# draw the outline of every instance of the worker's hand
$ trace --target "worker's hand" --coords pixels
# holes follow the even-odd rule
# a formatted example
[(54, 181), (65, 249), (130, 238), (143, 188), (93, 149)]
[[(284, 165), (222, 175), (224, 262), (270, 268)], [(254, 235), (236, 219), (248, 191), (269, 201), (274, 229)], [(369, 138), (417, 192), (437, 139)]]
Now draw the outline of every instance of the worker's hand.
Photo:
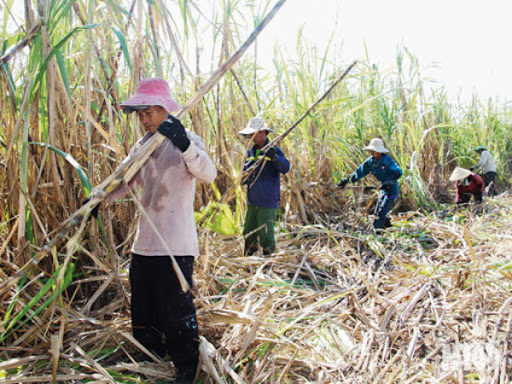
[[(88, 219), (92, 216), (93, 217), (96, 219), (98, 216), (99, 207), (100, 203), (99, 203), (95, 206), (94, 206), (90, 213), (90, 215)], [(90, 201), (90, 197), (88, 197), (82, 202), (82, 206), (86, 204)]]
[(349, 180), (350, 179), (346, 178), (339, 183), (338, 184), (339, 187), (343, 189), (348, 184)]
[(173, 144), (183, 152), (187, 150), (190, 144), (190, 140), (187, 136), (185, 129), (180, 120), (169, 114), (169, 120), (164, 121), (158, 128), (158, 132), (170, 139)]
[(388, 191), (390, 191), (392, 187), (392, 185), (386, 182), (385, 182), (381, 184), (380, 189), (387, 192)]
[(469, 170), (473, 172), (474, 171), (474, 167), (470, 167)]
[(269, 158), (270, 160), (274, 160), (276, 156), (276, 151), (275, 147), (269, 147), (265, 152), (265, 156)]

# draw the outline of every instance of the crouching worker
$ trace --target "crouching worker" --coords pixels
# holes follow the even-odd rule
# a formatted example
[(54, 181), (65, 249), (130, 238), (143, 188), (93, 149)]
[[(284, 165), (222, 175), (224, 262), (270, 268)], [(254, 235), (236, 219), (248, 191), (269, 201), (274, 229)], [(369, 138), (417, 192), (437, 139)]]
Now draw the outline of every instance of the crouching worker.
[(264, 255), (271, 255), (275, 250), (275, 240), (274, 229), (280, 198), (280, 175), (289, 172), (290, 164), (279, 147), (270, 147), (262, 153), (262, 148), (269, 144), (268, 133), (273, 131), (261, 117), (253, 117), (245, 128), (238, 134), (252, 138), (254, 144), (248, 151), (245, 160), (243, 171), (247, 172), (256, 161), (263, 157), (255, 169), (248, 175), (244, 183), (247, 187), (247, 194), (248, 206), (244, 224), (243, 234), (245, 238), (244, 255), (252, 255), (258, 251), (258, 238)]
[(451, 176), (449, 181), (456, 182), (456, 194), (455, 203), (458, 205), (465, 204), (469, 202), (473, 195), (476, 204), (482, 204), (482, 197), (484, 189), (484, 183), (481, 177), (477, 174), (464, 168), (456, 167)]
[(175, 383), (193, 383), (199, 360), (198, 326), (192, 292), (183, 292), (169, 255), (174, 257), (188, 283), (192, 287), (194, 258), (199, 256), (197, 233), (193, 207), (196, 179), (211, 183), (216, 178), (216, 167), (208, 155), (201, 137), (184, 128), (181, 122), (168, 113), (178, 110), (179, 106), (171, 97), (168, 83), (162, 78), (142, 79), (135, 94), (120, 106), (124, 113), (136, 113), (146, 133), (135, 145), (128, 156), (129, 158), (156, 133), (166, 137), (128, 184), (123, 183), (105, 198), (106, 203), (122, 197), (137, 187), (141, 187), (140, 207), (145, 211), (140, 214), (133, 246), (129, 274), (131, 289), (131, 314), (133, 333), (136, 339), (148, 349), (162, 357), (169, 355), (178, 371)]
[(376, 207), (374, 213), (376, 217), (373, 223), (374, 229), (381, 229), (391, 227), (391, 222), (387, 215), (388, 214), (399, 195), (399, 189), (398, 180), (402, 175), (402, 171), (399, 165), (388, 155), (389, 151), (385, 148), (382, 140), (378, 138), (373, 138), (368, 146), (364, 147), (363, 150), (370, 151), (371, 155), (356, 169), (357, 170), (338, 184), (342, 189), (350, 182), (354, 183), (369, 174), (375, 176), (380, 183), (380, 191)]

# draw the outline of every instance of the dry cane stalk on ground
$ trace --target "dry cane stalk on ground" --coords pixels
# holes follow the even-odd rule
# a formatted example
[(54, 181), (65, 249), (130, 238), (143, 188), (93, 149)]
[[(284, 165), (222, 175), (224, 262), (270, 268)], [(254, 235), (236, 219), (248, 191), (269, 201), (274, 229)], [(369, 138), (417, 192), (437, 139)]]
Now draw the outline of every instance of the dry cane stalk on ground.
[[(364, 229), (350, 232), (352, 222), (339, 223), (340, 218), (325, 216), (326, 226), (299, 226), (281, 223), (277, 253), (271, 257), (242, 257), (242, 239), (224, 239), (205, 230), (200, 235), (205, 256), (198, 259), (194, 289), (200, 324), (202, 365), (199, 382), (218, 383), (336, 383), (425, 383), (478, 382), (497, 383), (510, 381), (512, 278), (509, 205), (512, 197), (506, 194), (489, 201), (483, 216), (466, 215), (463, 223), (445, 219), (447, 213), (394, 217), (395, 227), (379, 237)], [(128, 288), (126, 262), (123, 258), (118, 270), (104, 276), (100, 297), (93, 299), (106, 303), (102, 306), (73, 301), (73, 296), (36, 318), (37, 327), (19, 332), (11, 345), (2, 347), (0, 370), (10, 374), (0, 382), (11, 383), (52, 382), (52, 360), (59, 359), (54, 378), (61, 382), (126, 382), (128, 374), (150, 384), (172, 379), (173, 371), (169, 363), (149, 355), (143, 364), (132, 357), (145, 349), (131, 337), (125, 292)], [(73, 283), (71, 291), (82, 289), (93, 282), (85, 280)], [(22, 292), (17, 300), (24, 302)]]

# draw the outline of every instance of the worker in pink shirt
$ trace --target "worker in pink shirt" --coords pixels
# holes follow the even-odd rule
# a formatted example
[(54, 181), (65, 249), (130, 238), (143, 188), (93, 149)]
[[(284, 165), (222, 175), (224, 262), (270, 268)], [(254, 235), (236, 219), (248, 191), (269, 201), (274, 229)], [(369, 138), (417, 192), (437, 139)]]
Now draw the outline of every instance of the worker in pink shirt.
[(136, 112), (146, 132), (130, 151), (129, 158), (152, 136), (158, 132), (167, 137), (128, 184), (123, 183), (104, 199), (108, 203), (124, 196), (131, 190), (141, 187), (140, 205), (145, 212), (140, 214), (132, 250), (130, 269), (132, 327), (134, 335), (145, 347), (163, 357), (169, 355), (178, 371), (177, 383), (193, 383), (198, 364), (198, 328), (193, 297), (191, 291), (183, 292), (173, 267), (170, 255), (174, 256), (188, 283), (192, 286), (194, 258), (199, 256), (197, 232), (193, 206), (197, 179), (206, 182), (212, 182), (216, 176), (216, 167), (208, 155), (201, 138), (187, 129), (170, 113), (179, 109), (179, 105), (171, 98), (169, 86), (165, 80), (160, 78), (142, 79), (135, 94), (120, 106), (124, 113)]

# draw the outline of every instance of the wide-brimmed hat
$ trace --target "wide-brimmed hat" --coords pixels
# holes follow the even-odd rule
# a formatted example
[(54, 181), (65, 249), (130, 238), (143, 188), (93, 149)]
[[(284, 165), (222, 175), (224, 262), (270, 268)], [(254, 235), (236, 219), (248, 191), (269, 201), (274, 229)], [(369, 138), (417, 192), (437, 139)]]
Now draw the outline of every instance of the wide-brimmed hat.
[(373, 151), (381, 153), (388, 153), (389, 151), (385, 148), (382, 140), (378, 138), (372, 138), (369, 145), (363, 148), (363, 150)]
[(486, 150), (486, 149), (483, 145), (479, 145), (475, 148), (475, 152), (477, 152), (481, 150)]
[(459, 167), (456, 167), (449, 179), (451, 181), (457, 181), (465, 179), (473, 173), (470, 170)]
[(145, 109), (151, 106), (160, 106), (167, 110), (169, 113), (180, 109), (180, 105), (172, 99), (169, 86), (166, 80), (157, 77), (155, 78), (144, 79), (140, 81), (138, 89), (132, 97), (120, 105), (124, 113), (130, 113), (136, 110)]
[(239, 130), (239, 134), (244, 135), (252, 135), (257, 132), (263, 130), (265, 130), (269, 132), (274, 132), (266, 123), (264, 119), (261, 117), (257, 116), (250, 119), (246, 127), (240, 131)]

